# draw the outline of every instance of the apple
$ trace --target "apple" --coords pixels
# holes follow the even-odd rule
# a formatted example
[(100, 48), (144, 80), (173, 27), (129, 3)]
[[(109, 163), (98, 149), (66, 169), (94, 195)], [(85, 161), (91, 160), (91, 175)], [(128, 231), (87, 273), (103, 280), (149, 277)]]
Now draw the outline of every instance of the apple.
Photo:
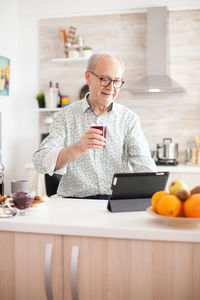
[(169, 190), (170, 194), (175, 195), (176, 195), (176, 193), (180, 190), (189, 190), (189, 189), (185, 183), (183, 181), (179, 180), (173, 180), (170, 184), (168, 188), (169, 188)]

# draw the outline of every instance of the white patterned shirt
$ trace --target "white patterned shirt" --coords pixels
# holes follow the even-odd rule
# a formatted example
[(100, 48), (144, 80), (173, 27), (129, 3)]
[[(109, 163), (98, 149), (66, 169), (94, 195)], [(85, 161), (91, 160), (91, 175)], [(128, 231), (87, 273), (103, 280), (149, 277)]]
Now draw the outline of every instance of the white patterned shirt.
[[(35, 168), (39, 173), (52, 175), (56, 173), (63, 175), (58, 187), (57, 194), (64, 197), (85, 197), (100, 194), (111, 194), (111, 184), (114, 173), (131, 172), (152, 172), (156, 171), (155, 163), (151, 157), (147, 141), (141, 129), (139, 118), (134, 112), (118, 103), (113, 103), (110, 110), (99, 116), (87, 101), (88, 93), (83, 100), (77, 101), (65, 107), (55, 115), (54, 120), (49, 129), (49, 134), (46, 139), (42, 142), (38, 150), (33, 154), (33, 161)], [(77, 143), (80, 139), (84, 131), (89, 130), (91, 123), (102, 124), (107, 124), (106, 144), (105, 148), (96, 150), (90, 149), (87, 154), (67, 164), (64, 168), (54, 171), (59, 153), (64, 147)]]

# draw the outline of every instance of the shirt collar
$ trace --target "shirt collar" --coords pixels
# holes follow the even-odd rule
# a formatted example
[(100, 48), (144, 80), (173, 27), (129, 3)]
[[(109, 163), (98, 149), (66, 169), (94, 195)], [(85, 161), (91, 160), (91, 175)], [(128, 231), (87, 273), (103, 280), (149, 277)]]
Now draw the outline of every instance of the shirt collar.
[[(88, 101), (88, 98), (90, 94), (89, 91), (85, 96), (82, 101), (82, 106), (84, 111), (86, 111), (88, 109), (93, 109), (90, 105)], [(114, 103), (112, 101), (110, 109), (107, 111), (110, 112), (112, 111), (114, 107)]]

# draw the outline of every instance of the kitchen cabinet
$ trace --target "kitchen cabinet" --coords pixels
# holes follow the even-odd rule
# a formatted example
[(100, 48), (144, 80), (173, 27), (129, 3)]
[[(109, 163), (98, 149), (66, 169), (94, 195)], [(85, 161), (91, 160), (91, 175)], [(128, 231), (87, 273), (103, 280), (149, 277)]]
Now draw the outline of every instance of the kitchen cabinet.
[(48, 278), (52, 285), (53, 299), (75, 300), (130, 300), (134, 299), (163, 300), (198, 300), (200, 293), (200, 232), (198, 227), (193, 228), (169, 226), (152, 218), (147, 212), (131, 212), (116, 214), (112, 214), (106, 210), (107, 201), (96, 201), (75, 199), (51, 198), (48, 206), (32, 209), (29, 216), (25, 217), (16, 216), (12, 218), (0, 220), (0, 277), (0, 298), (8, 300), (51, 299), (51, 297), (46, 298), (44, 273), (47, 259), (46, 245), (53, 245), (51, 272)]
[(70, 264), (70, 252), (74, 245), (79, 246), (79, 253), (77, 274), (76, 291), (79, 300), (113, 300), (152, 299), (173, 300), (180, 299), (184, 300), (193, 299), (199, 299), (200, 285), (197, 265), (200, 266), (200, 245), (196, 244), (168, 242), (160, 242), (119, 239), (108, 239), (80, 237), (64, 237), (64, 300), (75, 299), (71, 297), (69, 272)]
[[(0, 232), (0, 246), (1, 252), (0, 259), (1, 265), (0, 298), (8, 300), (28, 300), (42, 299), (46, 300), (45, 281), (48, 289), (49, 300), (53, 298), (49, 295), (53, 294), (54, 299), (62, 299), (62, 238), (59, 236), (22, 233), (6, 232)], [(51, 246), (52, 248), (52, 258), (51, 255)]]
[(12, 232), (8, 232), (0, 231), (0, 299), (12, 300), (16, 298), (14, 298), (15, 292), (15, 266), (14, 245), (14, 233)]
[(200, 245), (196, 244), (169, 242), (153, 241), (121, 240), (115, 239), (109, 241), (109, 256), (108, 261), (110, 273), (109, 276), (110, 287), (109, 288), (112, 292), (112, 296), (106, 299), (112, 300), (116, 299), (120, 300), (125, 299), (150, 299), (154, 300), (159, 299), (166, 300), (170, 299), (173, 300), (180, 299), (184, 300), (193, 299), (199, 299), (200, 285), (198, 273), (198, 269), (200, 264)]
[[(1, 280), (0, 284), (1, 290), (1, 299), (12, 300), (38, 299), (52, 299), (50, 296), (46, 298), (44, 274), (45, 250), (47, 244), (53, 244), (51, 276), (52, 290), (53, 299), (80, 300), (117, 300), (148, 299), (195, 300), (199, 299), (200, 285), (199, 275), (200, 257), (200, 245), (195, 243), (185, 243), (104, 238), (50, 235), (21, 233), (1, 232), (0, 236), (1, 240)], [(78, 250), (77, 254), (72, 253)]]
[[(108, 250), (107, 248), (108, 244), (108, 240), (101, 238), (77, 237), (73, 237), (65, 236), (64, 239), (63, 258), (64, 256), (64, 300), (73, 300), (77, 299), (82, 300), (97, 300), (108, 299), (108, 288), (109, 284), (108, 271)], [(72, 253), (76, 249), (72, 247), (77, 247), (78, 253), (77, 257)], [(71, 270), (71, 279), (70, 276), (70, 268)], [(73, 288), (71, 289), (70, 284)]]

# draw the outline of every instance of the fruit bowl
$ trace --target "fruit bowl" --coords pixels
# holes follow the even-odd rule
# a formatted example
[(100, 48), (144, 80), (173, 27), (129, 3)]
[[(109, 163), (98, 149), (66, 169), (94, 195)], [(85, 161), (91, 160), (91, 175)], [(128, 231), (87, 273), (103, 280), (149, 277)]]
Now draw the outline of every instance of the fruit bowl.
[(148, 213), (155, 218), (169, 225), (175, 226), (188, 227), (199, 227), (200, 225), (200, 218), (195, 218), (177, 217), (171, 217), (159, 215), (153, 208), (154, 207), (148, 207), (147, 210)]

